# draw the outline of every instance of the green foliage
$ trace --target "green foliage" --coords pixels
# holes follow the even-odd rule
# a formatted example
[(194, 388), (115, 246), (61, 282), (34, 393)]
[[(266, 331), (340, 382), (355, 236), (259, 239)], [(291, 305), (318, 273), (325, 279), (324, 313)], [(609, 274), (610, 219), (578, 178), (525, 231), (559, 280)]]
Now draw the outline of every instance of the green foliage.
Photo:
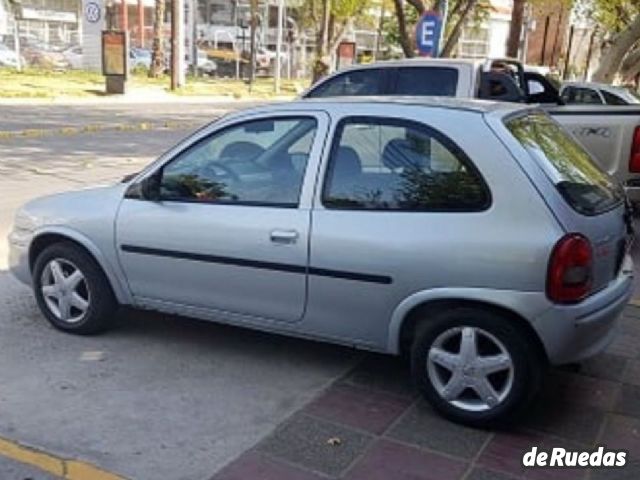
[(578, 15), (584, 18), (590, 18), (602, 27), (606, 31), (620, 32), (630, 25), (633, 20), (640, 14), (640, 2), (637, 0), (575, 0), (575, 4)]

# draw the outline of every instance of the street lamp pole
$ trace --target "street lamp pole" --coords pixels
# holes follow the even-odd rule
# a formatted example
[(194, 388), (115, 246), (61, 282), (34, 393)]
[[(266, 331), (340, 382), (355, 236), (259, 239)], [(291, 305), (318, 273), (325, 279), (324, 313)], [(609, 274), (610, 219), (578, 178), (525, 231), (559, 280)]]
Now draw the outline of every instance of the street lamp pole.
[(16, 69), (18, 72), (22, 72), (22, 63), (20, 43), (19, 26), (19, 21), (22, 17), (22, 5), (21, 0), (9, 0), (12, 6), (12, 10), (14, 22), (14, 49), (16, 57)]
[(281, 61), (282, 45), (283, 23), (283, 18), (284, 0), (279, 0), (278, 4), (277, 23), (276, 55), (275, 62), (275, 93), (278, 94), (280, 93), (281, 81)]

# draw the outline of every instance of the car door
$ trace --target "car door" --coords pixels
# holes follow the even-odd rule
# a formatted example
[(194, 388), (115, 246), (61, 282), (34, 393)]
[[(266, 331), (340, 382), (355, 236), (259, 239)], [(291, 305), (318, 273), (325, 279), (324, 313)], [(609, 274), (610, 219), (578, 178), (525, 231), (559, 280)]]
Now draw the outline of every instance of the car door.
[(454, 272), (464, 266), (464, 260), (455, 265), (440, 262), (449, 255), (456, 241), (446, 239), (463, 239), (471, 231), (481, 228), (483, 216), (466, 214), (486, 210), (490, 202), (487, 187), (467, 156), (449, 137), (421, 122), (404, 118), (390, 118), (368, 115), (343, 117), (337, 124), (314, 207), (309, 270), (309, 297), (304, 321), (309, 330), (322, 331), (325, 335), (380, 347), (387, 340), (389, 319), (399, 303), (420, 288), (434, 288), (455, 280)]
[(184, 148), (172, 158), (147, 175), (141, 183), (133, 185), (121, 205), (117, 220), (116, 240), (121, 262), (133, 296), (140, 304), (175, 304), (289, 322), (301, 320), (306, 300), (306, 275), (310, 221), (309, 201), (313, 184), (313, 171), (318, 160), (329, 121), (325, 113), (309, 111), (288, 111), (284, 114), (256, 116), (243, 120), (230, 121)]

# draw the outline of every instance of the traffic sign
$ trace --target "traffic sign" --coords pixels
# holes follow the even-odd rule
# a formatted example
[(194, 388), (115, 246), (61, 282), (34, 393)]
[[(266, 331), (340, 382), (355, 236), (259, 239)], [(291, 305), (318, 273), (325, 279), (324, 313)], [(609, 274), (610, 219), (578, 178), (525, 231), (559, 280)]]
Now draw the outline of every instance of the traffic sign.
[(96, 23), (100, 20), (102, 15), (100, 6), (98, 3), (91, 1), (86, 4), (85, 9), (85, 17), (89, 23)]
[(416, 26), (416, 42), (419, 53), (423, 56), (437, 57), (439, 53), (439, 46), (443, 22), (442, 17), (438, 12), (432, 11), (427, 11), (420, 18)]

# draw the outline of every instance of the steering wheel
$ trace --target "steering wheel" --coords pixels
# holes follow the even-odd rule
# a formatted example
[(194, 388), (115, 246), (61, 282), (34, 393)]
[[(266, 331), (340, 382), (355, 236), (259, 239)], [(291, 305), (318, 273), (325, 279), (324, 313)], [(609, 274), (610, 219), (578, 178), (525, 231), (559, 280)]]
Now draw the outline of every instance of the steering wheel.
[(230, 179), (234, 181), (240, 181), (239, 175), (235, 172), (227, 165), (220, 161), (215, 161), (211, 162), (207, 162), (202, 168), (201, 171), (208, 177), (212, 175), (218, 179)]

